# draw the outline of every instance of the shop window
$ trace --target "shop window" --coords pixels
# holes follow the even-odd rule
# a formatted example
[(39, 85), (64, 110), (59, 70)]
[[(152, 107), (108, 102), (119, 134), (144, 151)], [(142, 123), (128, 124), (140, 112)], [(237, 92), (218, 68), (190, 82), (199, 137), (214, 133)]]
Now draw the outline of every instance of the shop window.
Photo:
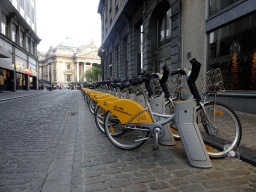
[(240, 0), (209, 0), (209, 16), (211, 16), (220, 11), (233, 4), (239, 1)]
[(227, 25), (213, 31), (208, 34), (208, 69), (221, 68), (224, 82), (225, 89), (230, 91), (249, 90), (256, 90), (256, 25), (256, 14), (245, 17)]
[(7, 17), (3, 14), (2, 13), (1, 27), (1, 32), (2, 34), (7, 36)]
[(29, 77), (29, 85), (30, 89), (33, 89), (33, 77)]
[(2, 69), (0, 69), (0, 86), (3, 86), (5, 83), (6, 74), (6, 70)]
[(166, 13), (164, 17), (163, 18), (158, 20), (158, 47), (159, 47), (165, 44), (170, 42), (171, 40), (171, 17), (170, 19), (171, 13), (171, 9), (169, 9)]

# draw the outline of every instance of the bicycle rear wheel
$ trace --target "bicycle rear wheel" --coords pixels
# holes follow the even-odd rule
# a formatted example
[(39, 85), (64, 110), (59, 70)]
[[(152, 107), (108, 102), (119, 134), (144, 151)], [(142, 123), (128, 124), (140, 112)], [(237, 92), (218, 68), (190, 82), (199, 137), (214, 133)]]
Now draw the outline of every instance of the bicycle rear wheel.
[(117, 147), (122, 149), (129, 150), (137, 148), (144, 144), (146, 140), (147, 139), (144, 139), (149, 137), (149, 131), (145, 129), (135, 130), (127, 128), (125, 128), (115, 116), (111, 116), (111, 111), (108, 111), (105, 117), (104, 126), (106, 135), (110, 142), (113, 144)]
[(204, 142), (209, 155), (212, 158), (218, 158), (222, 157), (228, 153), (233, 150), (239, 145), (242, 135), (242, 131), (241, 124), (237, 116), (234, 111), (227, 106), (221, 103), (210, 102), (204, 105), (207, 114), (215, 129), (211, 129), (211, 125), (205, 120), (204, 115), (200, 106), (197, 111), (196, 121)]

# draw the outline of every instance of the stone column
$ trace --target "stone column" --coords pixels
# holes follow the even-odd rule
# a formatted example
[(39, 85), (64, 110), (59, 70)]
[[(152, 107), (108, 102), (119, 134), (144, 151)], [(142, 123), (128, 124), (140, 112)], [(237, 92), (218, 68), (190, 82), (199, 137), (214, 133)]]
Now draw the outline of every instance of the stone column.
[(79, 62), (77, 62), (77, 82), (79, 82)]

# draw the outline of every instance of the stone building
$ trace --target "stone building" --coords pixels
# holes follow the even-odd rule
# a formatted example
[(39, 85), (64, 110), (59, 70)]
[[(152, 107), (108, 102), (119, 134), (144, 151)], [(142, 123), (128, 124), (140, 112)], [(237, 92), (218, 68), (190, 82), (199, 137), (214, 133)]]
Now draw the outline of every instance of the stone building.
[(40, 39), (37, 35), (36, 8), (36, 0), (1, 0), (0, 3), (0, 90), (7, 90), (11, 91), (22, 90), (38, 89), (37, 78), (38, 74), (37, 45), (40, 43)]
[(85, 81), (84, 76), (85, 72), (93, 66), (100, 66), (101, 61), (98, 55), (98, 48), (93, 41), (88, 45), (84, 46), (76, 47), (72, 38), (66, 38), (66, 40), (54, 48), (51, 46), (46, 54), (38, 52), (39, 58), (39, 79), (43, 79), (49, 81), (51, 81), (53, 85), (63, 85), (64, 87), (68, 86), (72, 82), (77, 83)]
[[(221, 68), (226, 92), (219, 95), (220, 101), (239, 111), (256, 112), (256, 91), (256, 63), (256, 0), (231, 0), (227, 1), (215, 0), (196, 1), (188, 0), (100, 0), (98, 8), (98, 12), (101, 16), (102, 34), (102, 43), (98, 52), (101, 59), (102, 66), (104, 73), (103, 79), (107, 79), (111, 76), (117, 78), (139, 73), (142, 69), (147, 72), (159, 72), (165, 63), (172, 71), (183, 67), (192, 68), (188, 60), (195, 58), (202, 63), (201, 74), (206, 72), (211, 69)], [(182, 96), (186, 97), (189, 92), (185, 92)]]

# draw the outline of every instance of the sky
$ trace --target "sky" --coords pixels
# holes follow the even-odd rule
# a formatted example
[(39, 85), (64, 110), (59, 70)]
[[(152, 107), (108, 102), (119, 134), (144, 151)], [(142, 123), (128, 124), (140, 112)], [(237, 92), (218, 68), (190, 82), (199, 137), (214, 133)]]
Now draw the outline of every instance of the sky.
[(77, 46), (83, 45), (87, 45), (91, 42), (92, 38), (95, 44), (98, 48), (101, 44), (101, 21), (100, 14), (97, 13), (98, 10), (99, 0), (36, 0), (37, 16), (37, 34), (40, 39), (42, 39), (38, 46), (38, 51), (47, 52), (51, 45), (54, 47), (66, 40), (66, 37), (71, 37), (74, 41)]

